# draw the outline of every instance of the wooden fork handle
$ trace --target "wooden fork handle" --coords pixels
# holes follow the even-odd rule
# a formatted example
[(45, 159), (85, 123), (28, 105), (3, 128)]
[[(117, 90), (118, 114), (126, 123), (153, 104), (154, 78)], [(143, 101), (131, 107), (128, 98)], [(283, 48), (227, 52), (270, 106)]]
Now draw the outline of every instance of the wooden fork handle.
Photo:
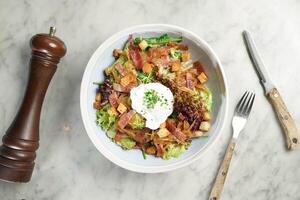
[(279, 120), (280, 124), (284, 131), (286, 137), (287, 147), (290, 150), (292, 150), (299, 146), (300, 142), (300, 135), (298, 131), (294, 120), (288, 110), (280, 94), (276, 88), (274, 88), (267, 94)]
[(234, 152), (234, 148), (236, 144), (236, 140), (235, 139), (231, 139), (226, 151), (224, 158), (219, 170), (216, 178), (212, 189), (210, 195), (209, 200), (219, 200), (220, 198), (221, 193), (224, 186), (225, 181), (229, 168), (232, 157)]

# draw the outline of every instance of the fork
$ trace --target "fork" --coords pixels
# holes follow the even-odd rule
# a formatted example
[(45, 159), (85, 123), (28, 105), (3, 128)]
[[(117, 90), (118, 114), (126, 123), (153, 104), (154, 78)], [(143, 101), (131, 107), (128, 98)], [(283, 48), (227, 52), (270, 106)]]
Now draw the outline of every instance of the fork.
[(255, 94), (250, 92), (246, 91), (238, 103), (235, 109), (234, 115), (232, 120), (233, 134), (228, 146), (222, 163), (219, 170), (212, 189), (210, 195), (209, 200), (219, 200), (225, 181), (229, 168), (238, 136), (245, 126), (251, 110), (254, 102), (255, 96)]

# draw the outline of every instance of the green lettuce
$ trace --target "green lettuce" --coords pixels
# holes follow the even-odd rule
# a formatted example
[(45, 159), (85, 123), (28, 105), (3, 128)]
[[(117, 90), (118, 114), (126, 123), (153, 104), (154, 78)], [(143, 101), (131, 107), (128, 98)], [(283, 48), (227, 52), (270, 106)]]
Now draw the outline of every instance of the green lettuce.
[(167, 160), (173, 157), (174, 158), (176, 158), (180, 156), (186, 149), (185, 145), (180, 145), (170, 144), (166, 149), (166, 150), (163, 156), (163, 159)]
[(101, 109), (96, 111), (96, 121), (97, 125), (99, 125), (102, 129), (106, 131), (108, 130), (115, 124), (116, 120), (116, 116), (112, 115), (109, 115), (107, 111), (111, 108), (110, 104), (106, 104), (106, 105), (101, 108)]
[(136, 113), (130, 121), (129, 124), (131, 128), (136, 129), (141, 129), (145, 128), (145, 120), (140, 114)]
[(159, 67), (158, 72), (162, 77), (167, 78), (171, 80), (174, 80), (176, 78), (176, 74), (169, 71), (170, 70), (164, 67)]
[(158, 37), (154, 37), (146, 38), (138, 37), (134, 39), (134, 43), (137, 44), (138, 44), (143, 40), (145, 40), (150, 46), (155, 45), (164, 45), (171, 42), (182, 42), (182, 37), (174, 37), (168, 35), (168, 34), (164, 34)]
[(126, 56), (124, 55), (120, 55), (120, 57), (110, 66), (105, 69), (105, 71), (107, 75), (111, 75), (112, 73), (112, 71), (114, 67), (116, 64), (120, 64), (122, 65), (128, 60)]
[(205, 102), (204, 104), (206, 109), (208, 110), (206, 111), (211, 111), (213, 101), (212, 98), (212, 94), (208, 88), (206, 88), (205, 92), (204, 90), (200, 90), (199, 93), (200, 98)]
[(134, 148), (134, 147), (136, 144), (136, 142), (127, 135), (124, 135), (122, 139), (116, 143), (119, 145), (123, 148), (125, 149), (129, 149), (127, 150)]
[(153, 73), (150, 73), (148, 74), (141, 71), (137, 71), (137, 79), (139, 84), (146, 84), (150, 83), (154, 81), (154, 77)]
[(174, 48), (171, 48), (170, 50), (170, 54), (172, 58), (180, 59), (182, 56), (182, 55), (181, 51)]
[(203, 88), (205, 89), (196, 90), (192, 91), (194, 92), (194, 95), (193, 95), (196, 100), (197, 100), (201, 99), (199, 100), (203, 101), (205, 107), (207, 111), (211, 111), (212, 106), (213, 102), (212, 95), (211, 91), (207, 88)]
[(109, 138), (113, 139), (114, 138), (116, 134), (116, 130), (114, 128), (110, 128), (112, 129), (109, 129), (106, 133)]

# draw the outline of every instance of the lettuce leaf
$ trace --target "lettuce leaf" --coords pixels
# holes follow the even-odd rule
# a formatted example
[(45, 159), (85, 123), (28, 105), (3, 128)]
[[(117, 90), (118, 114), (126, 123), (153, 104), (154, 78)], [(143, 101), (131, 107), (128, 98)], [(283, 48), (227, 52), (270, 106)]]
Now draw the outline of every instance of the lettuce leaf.
[(211, 91), (207, 88), (206, 87), (198, 90), (194, 90), (195, 94), (194, 97), (197, 99), (201, 99), (199, 100), (203, 101), (204, 105), (206, 109), (206, 110), (210, 112), (211, 111), (213, 102), (212, 95)]
[(101, 108), (101, 109), (96, 111), (96, 121), (97, 125), (99, 125), (102, 129), (106, 131), (108, 130), (115, 124), (116, 120), (116, 116), (112, 115), (109, 115), (107, 111), (111, 107), (110, 104), (106, 104), (106, 105)]
[(171, 48), (170, 50), (170, 54), (172, 58), (180, 59), (182, 56), (182, 55), (181, 51), (174, 48)]
[(131, 128), (136, 129), (141, 129), (145, 128), (145, 120), (140, 114), (136, 113), (130, 121), (129, 124)]
[(126, 134), (121, 140), (116, 143), (119, 145), (124, 149), (129, 149), (127, 150), (134, 148), (134, 147), (136, 144), (136, 142), (128, 136)]
[(176, 158), (180, 156), (186, 149), (185, 145), (180, 145), (170, 144), (166, 149), (166, 150), (163, 156), (163, 159), (167, 160), (171, 158)]

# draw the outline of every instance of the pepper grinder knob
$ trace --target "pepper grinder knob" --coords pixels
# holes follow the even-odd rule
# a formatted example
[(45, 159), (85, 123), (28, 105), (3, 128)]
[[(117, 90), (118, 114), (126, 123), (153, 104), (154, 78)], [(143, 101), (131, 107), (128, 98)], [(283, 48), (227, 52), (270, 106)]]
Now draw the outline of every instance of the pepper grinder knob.
[(50, 27), (50, 31), (49, 34), (38, 34), (32, 37), (30, 42), (30, 46), (32, 50), (32, 54), (30, 62), (30, 71), (29, 78), (25, 94), (20, 108), (14, 120), (6, 132), (2, 139), (3, 144), (0, 148), (0, 179), (9, 182), (26, 182), (30, 181), (35, 164), (36, 152), (39, 146), (39, 129), (40, 115), (43, 102), (48, 86), (57, 68), (57, 65), (62, 57), (66, 54), (66, 47), (63, 41), (55, 36), (56, 27)]

